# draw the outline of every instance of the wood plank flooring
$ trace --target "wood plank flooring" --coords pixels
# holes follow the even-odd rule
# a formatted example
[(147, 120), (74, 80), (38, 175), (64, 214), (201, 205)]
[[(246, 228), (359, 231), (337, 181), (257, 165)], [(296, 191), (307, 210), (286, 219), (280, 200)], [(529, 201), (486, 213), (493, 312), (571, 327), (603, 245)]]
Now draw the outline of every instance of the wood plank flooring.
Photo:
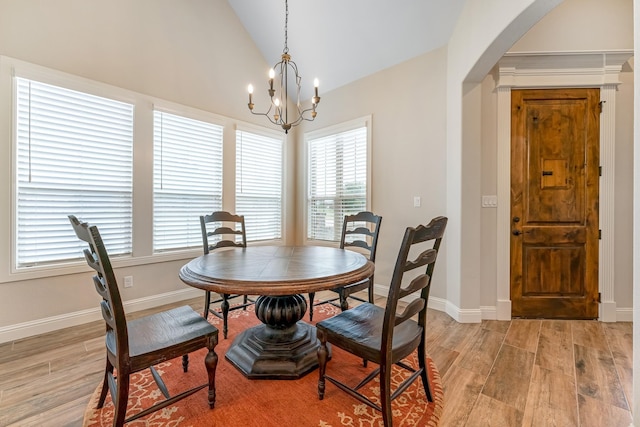
[[(502, 426), (506, 427), (533, 426), (628, 427), (631, 423), (630, 407), (632, 384), (632, 323), (603, 323), (592, 321), (520, 320), (505, 321), (484, 321), (479, 324), (459, 324), (443, 312), (429, 310), (428, 351), (440, 370), (445, 391), (445, 408), (440, 426)], [(104, 364), (103, 322), (92, 323), (0, 345), (0, 426), (81, 426), (84, 412), (90, 395), (101, 381)], [(200, 299), (186, 301), (199, 312), (203, 304)], [(165, 306), (155, 310), (133, 313), (132, 317), (171, 307)]]

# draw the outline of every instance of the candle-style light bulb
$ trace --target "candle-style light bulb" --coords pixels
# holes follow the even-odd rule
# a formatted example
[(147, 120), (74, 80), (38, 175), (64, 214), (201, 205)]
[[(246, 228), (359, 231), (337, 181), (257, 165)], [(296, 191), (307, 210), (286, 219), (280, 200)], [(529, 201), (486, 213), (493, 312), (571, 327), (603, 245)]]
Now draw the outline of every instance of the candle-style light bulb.
[(314, 80), (314, 87), (315, 93), (315, 97), (318, 97), (318, 91), (319, 81), (316, 77)]
[(270, 90), (273, 90), (273, 81), (275, 76), (275, 72), (273, 68), (272, 67), (269, 71), (269, 78)]
[(280, 117), (280, 102), (279, 98), (275, 98), (274, 100), (275, 110), (274, 115), (274, 119), (277, 123), (279, 121)]
[(248, 85), (249, 101), (249, 109), (253, 110), (252, 96), (254, 88), (253, 88), (252, 84), (250, 84)]

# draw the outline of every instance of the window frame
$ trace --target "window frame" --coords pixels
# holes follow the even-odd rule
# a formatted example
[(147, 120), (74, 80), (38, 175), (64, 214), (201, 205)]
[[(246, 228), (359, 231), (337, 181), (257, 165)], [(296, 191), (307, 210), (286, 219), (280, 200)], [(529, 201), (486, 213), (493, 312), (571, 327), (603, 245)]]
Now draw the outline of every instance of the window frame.
[[(0, 266), (0, 283), (17, 281), (68, 274), (86, 271), (86, 264), (83, 259), (63, 261), (23, 267), (17, 267), (17, 224), (18, 220), (17, 153), (17, 109), (18, 87), (17, 78), (26, 79), (121, 102), (133, 105), (134, 139), (135, 146), (135, 132), (137, 101), (135, 94), (128, 90), (61, 72), (4, 56), (0, 56), (0, 93), (5, 91), (11, 95), (3, 98), (7, 101), (5, 105), (0, 106), (0, 113), (5, 110), (10, 126), (9, 156), (11, 165), (10, 202), (7, 207), (10, 227), (8, 244), (0, 253), (0, 258), (6, 248), (5, 266)], [(124, 254), (112, 257), (116, 260), (128, 263), (133, 254)], [(135, 166), (133, 166), (132, 174), (135, 174)], [(132, 209), (136, 202), (132, 201)]]
[(315, 245), (339, 247), (339, 241), (320, 240), (308, 238), (309, 224), (308, 225), (309, 205), (309, 152), (309, 143), (312, 140), (350, 131), (362, 127), (366, 127), (366, 142), (367, 146), (366, 163), (366, 196), (365, 194), (366, 205), (365, 210), (371, 210), (371, 195), (372, 191), (371, 186), (372, 146), (372, 116), (368, 115), (359, 118), (313, 131), (305, 133), (303, 138), (304, 144), (304, 168), (303, 221), (302, 240), (304, 245)]

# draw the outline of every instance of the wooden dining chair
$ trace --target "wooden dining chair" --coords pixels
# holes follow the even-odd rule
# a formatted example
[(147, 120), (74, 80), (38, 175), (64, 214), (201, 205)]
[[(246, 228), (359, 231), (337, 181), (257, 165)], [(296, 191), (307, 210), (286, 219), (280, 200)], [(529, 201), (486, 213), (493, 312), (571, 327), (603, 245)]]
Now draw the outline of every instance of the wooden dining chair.
[[(244, 216), (240, 215), (236, 215), (226, 211), (214, 211), (213, 213), (206, 215), (200, 217), (204, 254), (207, 254), (214, 250), (231, 247), (246, 248), (246, 232)], [(255, 303), (246, 295), (242, 295), (220, 294), (220, 298), (212, 300), (210, 291), (205, 291), (205, 303), (203, 316), (207, 318), (209, 312), (223, 320), (223, 335), (226, 340), (228, 333), (228, 314), (230, 310), (243, 309)], [(243, 303), (230, 307), (229, 300), (239, 297), (243, 297)], [(211, 305), (220, 303), (220, 311), (210, 307)]]
[[(211, 409), (215, 405), (215, 375), (218, 357), (214, 350), (218, 340), (218, 330), (204, 319), (189, 306), (184, 306), (131, 320), (127, 320), (111, 263), (98, 228), (80, 221), (74, 216), (70, 214), (69, 219), (78, 238), (88, 244), (89, 248), (84, 250), (84, 255), (88, 264), (96, 273), (93, 277), (94, 286), (103, 299), (100, 304), (103, 318), (106, 324), (106, 335), (105, 340), (107, 357), (103, 384), (97, 408), (102, 408), (109, 391), (114, 405), (113, 427), (117, 427), (161, 409), (208, 386), (208, 403)], [(207, 382), (172, 396), (154, 365), (181, 356), (184, 373), (188, 368), (188, 354), (202, 348), (208, 348), (204, 361), (208, 377)], [(151, 372), (152, 376), (165, 399), (127, 418), (126, 413), (129, 393), (130, 375), (148, 368)]]
[[(346, 215), (343, 222), (340, 243), (340, 248), (345, 249), (353, 248), (364, 254), (370, 261), (375, 262), (376, 252), (382, 217), (374, 214), (368, 211), (364, 211), (353, 215)], [(329, 303), (341, 308), (342, 311), (347, 310), (348, 306), (347, 298), (351, 298), (362, 302), (374, 303), (374, 277), (373, 276), (359, 282), (331, 289), (337, 296), (328, 298), (324, 300), (314, 303), (315, 293), (309, 293), (309, 312), (310, 320), (313, 320), (313, 307), (319, 305)], [(367, 289), (368, 293), (368, 299), (366, 300), (352, 294)], [(339, 304), (334, 302), (339, 300)]]
[[(428, 297), (435, 264), (447, 221), (447, 217), (436, 217), (426, 226), (410, 227), (406, 229), (396, 262), (385, 308), (367, 302), (316, 324), (320, 346), (318, 350), (319, 373), (318, 394), (320, 401), (325, 397), (325, 379), (365, 404), (381, 412), (385, 427), (392, 427), (391, 402), (407, 389), (417, 378), (421, 377), (427, 400), (433, 401), (427, 374), (426, 357), (426, 325)], [(339, 372), (334, 376), (327, 375), (328, 343), (379, 365), (357, 385), (351, 386), (346, 384), (351, 378), (338, 380)], [(379, 398), (372, 400), (359, 391), (366, 383), (379, 376), (380, 391)], [(391, 391), (392, 367), (395, 365), (410, 372), (409, 376)], [(402, 360), (417, 350), (419, 368), (415, 368)], [(414, 298), (401, 313), (397, 313), (399, 298)], [(424, 268), (424, 273), (418, 274)], [(411, 252), (412, 258), (408, 259)]]

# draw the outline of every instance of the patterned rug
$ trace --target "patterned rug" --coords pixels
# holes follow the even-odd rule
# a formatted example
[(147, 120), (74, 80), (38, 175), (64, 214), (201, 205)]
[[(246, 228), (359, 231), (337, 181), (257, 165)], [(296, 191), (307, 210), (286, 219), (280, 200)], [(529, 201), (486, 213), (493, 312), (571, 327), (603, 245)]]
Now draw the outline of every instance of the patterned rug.
[[(318, 400), (317, 391), (318, 374), (316, 370), (297, 380), (248, 380), (224, 358), (225, 351), (239, 332), (260, 322), (250, 307), (247, 311), (237, 310), (229, 312), (229, 334), (226, 340), (221, 337), (216, 349), (219, 359), (216, 375), (216, 408), (209, 410), (206, 388), (175, 404), (130, 423), (126, 426), (166, 426), (215, 427), (254, 426), (333, 427), (342, 426), (363, 427), (383, 426), (381, 414), (343, 392), (327, 381), (324, 400)], [(437, 426), (443, 407), (443, 391), (440, 376), (433, 361), (428, 359), (428, 373), (434, 397), (433, 403), (427, 401), (420, 379), (416, 381), (392, 403), (394, 426)], [(204, 350), (190, 354), (190, 364), (188, 373), (183, 373), (180, 358), (165, 362), (156, 367), (164, 379), (172, 395), (199, 383), (205, 383)], [(127, 417), (163, 398), (148, 370), (132, 375)], [(333, 346), (332, 360), (327, 364), (327, 372), (354, 385), (373, 369), (372, 364), (365, 368), (361, 360)], [(93, 393), (84, 416), (84, 426), (112, 426), (114, 408), (109, 395), (102, 410), (95, 409), (101, 388), (101, 383)], [(314, 307), (314, 323), (337, 313), (339, 309), (327, 304)], [(365, 393), (374, 401), (378, 401), (379, 381), (375, 380), (366, 386)], [(404, 370), (395, 367), (392, 382), (396, 385), (409, 374)], [(211, 315), (209, 319), (218, 329), (222, 328), (221, 320)], [(417, 356), (415, 351), (406, 361), (417, 367)]]

